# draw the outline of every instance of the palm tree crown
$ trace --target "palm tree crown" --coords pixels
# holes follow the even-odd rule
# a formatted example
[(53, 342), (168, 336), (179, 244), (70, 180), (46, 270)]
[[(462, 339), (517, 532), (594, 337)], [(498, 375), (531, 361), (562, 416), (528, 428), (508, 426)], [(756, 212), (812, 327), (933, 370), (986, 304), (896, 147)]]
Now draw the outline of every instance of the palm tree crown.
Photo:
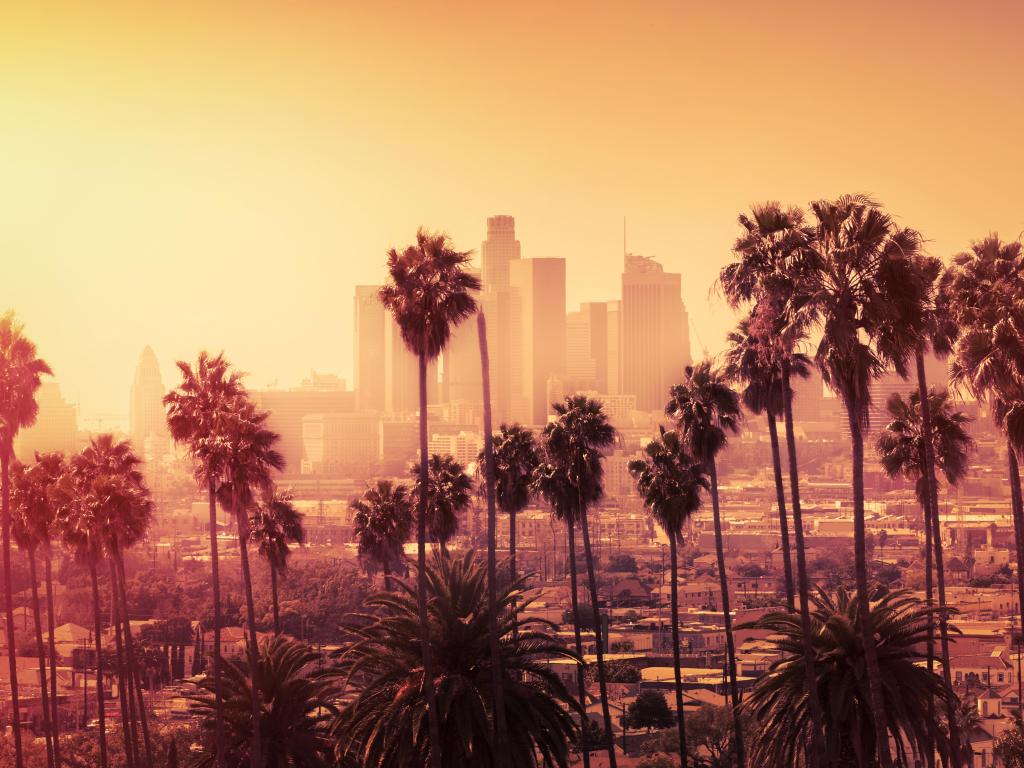
[(652, 439), (645, 448), (646, 458), (630, 461), (629, 470), (636, 480), (639, 491), (659, 526), (667, 533), (678, 536), (686, 521), (701, 507), (701, 492), (710, 490), (710, 485), (702, 464), (694, 460), (685, 452), (680, 435), (675, 431), (667, 431), (662, 427), (658, 438)]
[(523, 511), (530, 501), (532, 476), (541, 459), (540, 451), (532, 431), (519, 424), (502, 424), (499, 431), (494, 437), (493, 448), (494, 456), (495, 495), (498, 506), (506, 513)]
[(36, 345), (23, 334), (23, 326), (16, 322), (13, 312), (6, 312), (0, 319), (0, 449), (8, 454), (13, 446), (13, 440), (19, 430), (35, 423), (38, 413), (38, 405), (34, 395), (41, 385), (42, 375), (53, 375), (46, 362), (36, 357)]
[(305, 534), (303, 526), (303, 515), (295, 508), (291, 492), (272, 490), (264, 492), (254, 508), (250, 521), (250, 536), (257, 548), (258, 553), (279, 572), (286, 567), (291, 544), (304, 544)]
[[(471, 504), (473, 492), (473, 483), (461, 464), (450, 455), (432, 454), (428, 463), (426, 502), (427, 527), (430, 538), (445, 547), (450, 539), (457, 533), (459, 526), (459, 517)], [(419, 464), (410, 466), (410, 475), (413, 481), (413, 499), (419, 499), (421, 491)]]
[(351, 501), (350, 508), (353, 512), (354, 537), (357, 543), (359, 557), (365, 570), (371, 574), (379, 567), (386, 573), (399, 566), (404, 560), (403, 549), (412, 532), (413, 510), (411, 496), (407, 486), (380, 479), (376, 485), (366, 490), (361, 498)]
[(680, 426), (682, 442), (689, 454), (703, 462), (710, 462), (726, 445), (728, 433), (738, 433), (741, 415), (738, 395), (726, 382), (724, 375), (706, 359), (697, 364), (686, 367), (684, 381), (672, 387), (665, 413)]
[(556, 419), (546, 425), (543, 433), (548, 458), (561, 465), (577, 496), (578, 503), (587, 506), (600, 500), (603, 495), (603, 473), (602, 452), (610, 447), (615, 439), (615, 431), (609, 422), (600, 402), (582, 395), (575, 395), (553, 405)]

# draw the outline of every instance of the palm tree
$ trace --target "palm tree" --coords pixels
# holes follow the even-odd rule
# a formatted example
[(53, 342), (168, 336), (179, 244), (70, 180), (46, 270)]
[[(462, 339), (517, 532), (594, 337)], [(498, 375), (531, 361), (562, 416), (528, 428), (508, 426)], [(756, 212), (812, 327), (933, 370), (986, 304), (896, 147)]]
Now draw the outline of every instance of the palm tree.
[(15, 768), (23, 768), (23, 758), (16, 658), (14, 647), (15, 624), (14, 620), (10, 541), (11, 534), (10, 475), (14, 439), (20, 429), (34, 424), (38, 413), (38, 405), (34, 397), (44, 375), (53, 375), (46, 362), (36, 357), (36, 345), (24, 335), (22, 325), (17, 323), (12, 312), (8, 312), (0, 318), (0, 485), (2, 504), (0, 511), (0, 533), (2, 537), (4, 596), (12, 710), (12, 722), (15, 746)]
[[(277, 635), (262, 647), (254, 674), (244, 662), (224, 661), (223, 702), (228, 739), (224, 762), (228, 768), (240, 768), (251, 763), (253, 723), (252, 700), (263, 702), (259, 714), (262, 754), (268, 768), (326, 768), (330, 763), (331, 744), (327, 732), (327, 721), (334, 708), (329, 680), (315, 674), (315, 668), (321, 660), (320, 654), (301, 643)], [(216, 731), (217, 701), (214, 682), (208, 678), (199, 684), (204, 691), (192, 697), (203, 716), (202, 727), (208, 734)], [(208, 768), (215, 764), (215, 757), (206, 745), (195, 764), (200, 768)], [(251, 691), (254, 680), (258, 690)]]
[[(419, 377), (420, 457), (420, 485), (426, 488), (428, 481), (427, 390), (427, 365), (439, 356), (449, 341), (452, 329), (475, 312), (477, 306), (472, 293), (480, 289), (479, 280), (465, 269), (471, 254), (457, 251), (444, 233), (432, 234), (421, 228), (417, 233), (415, 244), (406, 247), (402, 252), (392, 249), (387, 254), (389, 281), (380, 291), (381, 302), (392, 314), (408, 349), (418, 358)], [(428, 615), (426, 601), (426, 495), (420, 494), (417, 531), (420, 629), (424, 644), (425, 686), (431, 744), (436, 747), (431, 753), (432, 768), (442, 767), (440, 723), (435, 701), (432, 650), (428, 641)]]
[[(866, 678), (864, 646), (860, 638), (860, 597), (841, 588), (833, 596), (822, 591), (813, 597), (812, 625), (819, 700), (829, 702), (823, 723), (824, 761), (827, 765), (848, 766), (871, 764), (878, 740), (891, 738), (896, 747), (896, 762), (901, 768), (913, 765), (913, 756), (935, 746), (945, 762), (955, 751), (949, 740), (927, 715), (927, 700), (934, 699), (957, 706), (956, 694), (940, 678), (919, 665), (923, 658), (920, 649), (929, 628), (931, 610), (907, 592), (885, 592), (879, 587), (869, 595), (874, 629), (878, 637), (878, 662), (883, 674), (884, 717), (879, 718)], [(744, 627), (770, 632), (768, 641), (779, 655), (767, 674), (760, 678), (743, 706), (760, 722), (751, 746), (752, 763), (765, 768), (788, 768), (808, 765), (805, 751), (814, 727), (809, 711), (803, 669), (803, 632), (799, 618), (790, 613), (775, 611)], [(885, 736), (877, 735), (875, 727), (884, 727)]]
[[(869, 609), (864, 506), (864, 432), (868, 425), (872, 381), (889, 368), (906, 377), (908, 356), (924, 336), (928, 318), (927, 288), (915, 264), (921, 247), (921, 235), (908, 228), (901, 228), (870, 198), (854, 195), (810, 204), (815, 219), (814, 234), (791, 267), (799, 277), (788, 302), (793, 315), (802, 315), (801, 325), (821, 324), (821, 338), (814, 358), (827, 385), (840, 396), (847, 414), (852, 449), (855, 570), (868, 681), (875, 706), (873, 710), (880, 723), (885, 721), (885, 703)], [(882, 727), (876, 727), (878, 756), (883, 768), (893, 763), (889, 745)]]
[(816, 676), (811, 638), (809, 591), (799, 486), (799, 473), (792, 407), (791, 362), (798, 354), (797, 348), (805, 337), (800, 314), (785, 313), (786, 299), (796, 292), (794, 271), (788, 267), (811, 239), (814, 233), (805, 225), (803, 212), (798, 208), (784, 208), (776, 201), (753, 206), (751, 215), (740, 214), (741, 234), (732, 248), (737, 260), (722, 270), (719, 282), (732, 308), (753, 302), (757, 330), (767, 328), (775, 342), (770, 359), (776, 360), (781, 368), (782, 404), (786, 435), (797, 576), (801, 620), (804, 632), (804, 666), (812, 718), (818, 726), (812, 733), (810, 752), (812, 759), (823, 752), (819, 736), (823, 715), (813, 682)]
[(250, 523), (250, 536), (257, 546), (257, 551), (267, 562), (270, 568), (272, 595), (272, 605), (275, 635), (280, 635), (280, 625), (278, 595), (278, 574), (287, 567), (287, 561), (292, 543), (301, 545), (305, 540), (302, 515), (294, 506), (291, 493), (278, 491), (272, 487), (263, 493), (254, 510)]
[(683, 693), (681, 675), (678, 603), (678, 562), (677, 549), (684, 525), (701, 506), (701, 491), (711, 489), (703, 465), (687, 455), (678, 432), (666, 431), (662, 426), (659, 438), (651, 439), (645, 450), (648, 457), (630, 462), (629, 471), (636, 478), (638, 490), (655, 519), (669, 539), (671, 592), (671, 606), (676, 703), (681, 767), (685, 768), (686, 756)]
[(395, 484), (387, 480), (379, 480), (375, 487), (368, 488), (361, 498), (352, 501), (349, 506), (353, 513), (353, 536), (357, 544), (359, 558), (367, 575), (372, 577), (379, 567), (385, 576), (384, 584), (386, 590), (393, 567), (400, 567), (404, 560), (404, 545), (411, 533), (413, 508), (408, 487), (402, 484)]
[[(929, 441), (935, 468), (942, 472), (950, 485), (956, 485), (966, 474), (968, 466), (967, 457), (975, 444), (965, 429), (971, 419), (953, 408), (946, 391), (933, 391), (929, 392), (930, 418), (926, 429), (919, 395), (915, 390), (906, 401), (898, 392), (891, 395), (886, 406), (891, 420), (880, 433), (876, 442), (876, 449), (883, 468), (890, 477), (902, 476), (914, 482), (926, 529), (926, 598), (928, 606), (932, 605), (932, 566), (933, 540), (936, 535), (937, 512), (934, 487), (930, 481), (925, 454), (926, 435), (931, 434)], [(949, 687), (949, 646), (943, 568), (937, 568), (939, 586), (939, 618), (945, 683)], [(934, 652), (931, 627), (928, 636), (928, 669), (932, 670)], [(941, 562), (941, 538), (934, 546), (937, 564)]]
[[(429, 637), (438, 665), (438, 698), (444, 702), (442, 728), (445, 765), (450, 768), (492, 768), (505, 759), (514, 766), (568, 767), (569, 745), (576, 729), (567, 709), (576, 707), (550, 662), (581, 661), (561, 645), (544, 622), (520, 620), (512, 608), (514, 600), (527, 608), (533, 600), (525, 595), (525, 579), (500, 587), (498, 603), (502, 680), (510, 734), (507, 756), (496, 754), (491, 718), (494, 705), (491, 670), (487, 569), (485, 563), (469, 552), (458, 558), (434, 557), (426, 573), (430, 592)], [(353, 617), (347, 628), (356, 640), (338, 653), (329, 674), (343, 683), (341, 693), (349, 703), (341, 706), (332, 728), (338, 758), (344, 764), (426, 768), (430, 759), (422, 646), (419, 641), (418, 586), (403, 580), (397, 592), (383, 592), (368, 599), (365, 613)]]
[(177, 363), (183, 382), (164, 397), (169, 431), (175, 441), (186, 445), (194, 467), (194, 475), (199, 486), (207, 491), (209, 510), (209, 528), (214, 618), (213, 622), (214, 652), (212, 656), (213, 678), (217, 700), (215, 752), (217, 768), (223, 768), (224, 739), (223, 720), (219, 699), (221, 632), (222, 621), (219, 572), (217, 496), (223, 476), (228, 446), (222, 438), (222, 424), (242, 391), (240, 374), (234, 372), (222, 354), (212, 357), (205, 350), (199, 354), (195, 368), (183, 360)]
[[(46, 488), (37, 484), (38, 473), (34, 476), (31, 468), (16, 462), (12, 468), (11, 498), (12, 510), (12, 536), (19, 549), (27, 555), (30, 575), (40, 684), (43, 712), (43, 723), (47, 754), (47, 765), (51, 768), (55, 767), (53, 746), (52, 717), (46, 671), (46, 655), (44, 646), (36, 564), (36, 552), (48, 537), (50, 508), (46, 494)], [(56, 668), (51, 666), (51, 676), (56, 674)]]
[[(750, 412), (758, 415), (765, 413), (767, 419), (773, 463), (786, 589), (787, 603), (791, 610), (795, 610), (795, 590), (792, 566), (781, 458), (776, 418), (783, 414), (783, 390), (781, 365), (776, 358), (776, 346), (758, 327), (756, 311), (741, 321), (736, 329), (728, 334), (723, 374), (731, 381), (743, 385), (741, 397), (744, 405)], [(793, 353), (790, 357), (790, 372), (805, 379), (809, 374), (811, 361), (802, 353)]]
[(517, 578), (516, 561), (516, 515), (527, 507), (530, 500), (533, 475), (541, 460), (541, 454), (533, 432), (519, 423), (501, 425), (493, 440), (495, 494), (498, 507), (509, 516), (509, 559), (510, 577), (513, 581)]
[[(433, 454), (429, 459), (426, 487), (426, 501), (427, 529), (429, 538), (439, 544), (441, 551), (447, 554), (447, 543), (457, 533), (459, 526), (459, 518), (468, 508), (472, 500), (473, 484), (463, 467), (450, 455)], [(418, 507), (423, 507), (419, 502), (423, 486), (421, 482), (419, 465), (414, 465), (409, 468), (413, 483), (413, 495)]]
[[(248, 549), (250, 537), (248, 510), (252, 508), (257, 492), (269, 493), (272, 486), (272, 472), (283, 470), (284, 459), (274, 446), (280, 437), (265, 426), (270, 413), (257, 410), (247, 396), (240, 396), (224, 420), (224, 439), (229, 447), (224, 467), (225, 479), (219, 489), (220, 503), (235, 516), (243, 585), (245, 596), (248, 638), (247, 651), (250, 675), (255, 675), (258, 668), (259, 649), (257, 639), (255, 609)], [(257, 681), (253, 679), (250, 686), (252, 696), (252, 744), (250, 755), (252, 768), (265, 768), (263, 760), (259, 692)]]
[(607, 450), (614, 442), (615, 432), (599, 402), (581, 395), (566, 397), (565, 402), (553, 404), (556, 419), (545, 427), (544, 435), (547, 454), (562, 471), (570, 486), (582, 535), (591, 602), (595, 614), (594, 629), (598, 677), (610, 767), (615, 768), (616, 760), (604, 662), (603, 638), (597, 615), (599, 600), (589, 529), (588, 508), (603, 498), (603, 450)]
[(742, 767), (745, 763), (742, 730), (740, 719), (736, 661), (721, 524), (716, 457), (727, 443), (727, 433), (738, 433), (741, 415), (738, 395), (728, 385), (721, 371), (713, 367), (709, 359), (695, 365), (686, 367), (684, 381), (671, 388), (669, 401), (665, 413), (678, 424), (682, 441), (689, 455), (701, 463), (709, 475), (722, 606), (727, 648), (727, 661), (736, 740), (737, 763)]

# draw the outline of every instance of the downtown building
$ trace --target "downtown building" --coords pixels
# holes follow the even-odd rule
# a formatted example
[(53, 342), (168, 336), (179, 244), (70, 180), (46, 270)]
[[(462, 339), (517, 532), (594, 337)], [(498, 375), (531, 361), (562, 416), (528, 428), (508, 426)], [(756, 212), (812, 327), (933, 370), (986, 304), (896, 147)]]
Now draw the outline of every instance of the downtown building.
[(170, 450), (170, 439), (166, 421), (166, 414), (163, 402), (165, 392), (158, 361), (151, 347), (147, 345), (143, 351), (137, 364), (130, 392), (129, 409), (129, 435), (135, 451), (146, 463), (158, 463)]

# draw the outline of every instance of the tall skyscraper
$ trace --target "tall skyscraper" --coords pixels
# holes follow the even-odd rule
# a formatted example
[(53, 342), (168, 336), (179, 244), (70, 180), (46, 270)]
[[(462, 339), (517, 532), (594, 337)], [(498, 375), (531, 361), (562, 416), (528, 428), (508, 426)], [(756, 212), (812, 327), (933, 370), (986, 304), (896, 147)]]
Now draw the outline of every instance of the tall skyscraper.
[(47, 452), (58, 451), (69, 454), (77, 450), (79, 440), (76, 407), (65, 401), (56, 382), (47, 381), (40, 386), (36, 398), (39, 409), (35, 424), (19, 432), (15, 444), (15, 454), (22, 463), (32, 462), (36, 452)]
[(497, 215), (487, 218), (487, 237), (481, 245), (482, 277), (484, 287), (488, 290), (502, 290), (509, 288), (509, 274), (511, 262), (521, 259), (521, 246), (515, 235), (515, 218), (508, 215)]
[(510, 418), (514, 390), (513, 381), (518, 381), (518, 374), (512, 371), (513, 346), (519, 342), (512, 335), (512, 312), (510, 288), (510, 276), (512, 265), (521, 261), (521, 246), (515, 235), (515, 221), (512, 216), (498, 215), (487, 218), (487, 236), (481, 245), (482, 291), (479, 302), (487, 320), (492, 404), (495, 424)]
[(608, 395), (622, 394), (621, 364), (622, 366), (621, 347), (622, 321), (621, 316), (621, 301), (608, 301), (606, 305), (606, 325), (607, 341), (606, 350), (607, 370), (606, 387)]
[(130, 394), (129, 434), (136, 452), (148, 461), (156, 461), (166, 453), (169, 448), (169, 443), (163, 399), (165, 392), (157, 359), (151, 347), (147, 345), (141, 355), (137, 365)]
[[(411, 414), (419, 411), (419, 392), (418, 361), (415, 355), (405, 346), (399, 327), (390, 314), (385, 312), (385, 410), (393, 414)], [(427, 376), (427, 384), (428, 404), (436, 403), (439, 395), (437, 359), (428, 363)]]
[(560, 258), (541, 258), (514, 260), (510, 266), (512, 349), (512, 368), (517, 380), (517, 389), (513, 394), (512, 412), (514, 418), (527, 424), (538, 425), (544, 424), (550, 409), (548, 394), (550, 380), (564, 377), (566, 363), (565, 260)]
[(626, 253), (622, 278), (621, 361), (622, 393), (637, 395), (637, 409), (644, 411), (660, 410), (666, 402), (670, 386), (678, 380), (690, 358), (688, 319), (681, 297), (681, 276), (677, 273), (666, 273), (661, 264), (651, 258)]
[(354, 305), (354, 383), (358, 410), (371, 411), (383, 412), (385, 408), (385, 309), (378, 296), (380, 285), (356, 286)]
[(570, 390), (593, 390), (603, 394), (608, 393), (608, 304), (604, 302), (585, 302), (580, 305), (580, 311), (567, 314), (566, 337), (566, 382)]
[[(443, 353), (443, 400), (450, 403), (461, 403), (466, 404), (482, 402), (482, 378), (479, 349), (479, 342), (476, 318), (470, 317), (454, 328), (448, 345)], [(480, 278), (480, 272), (471, 270), (475, 277)], [(482, 297), (478, 294), (474, 296), (479, 302)]]

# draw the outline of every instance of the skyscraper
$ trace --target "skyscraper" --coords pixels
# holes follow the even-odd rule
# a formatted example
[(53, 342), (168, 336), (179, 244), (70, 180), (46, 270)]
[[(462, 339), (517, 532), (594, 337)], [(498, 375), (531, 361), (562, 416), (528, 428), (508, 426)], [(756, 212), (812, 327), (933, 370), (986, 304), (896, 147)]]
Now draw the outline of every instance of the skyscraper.
[(482, 278), (485, 289), (496, 291), (509, 288), (509, 274), (511, 262), (521, 259), (521, 246), (515, 235), (515, 218), (508, 215), (497, 215), (487, 218), (487, 236), (481, 245)]
[[(393, 414), (411, 414), (419, 411), (419, 391), (418, 360), (405, 344), (398, 325), (394, 320), (390, 313), (385, 313), (385, 410)], [(427, 376), (427, 385), (428, 404), (436, 403), (439, 395), (437, 359), (428, 363)]]
[[(479, 343), (476, 317), (470, 317), (452, 329), (452, 335), (443, 355), (443, 399), (450, 403), (477, 404), (482, 402), (482, 376), (479, 349)], [(480, 278), (480, 272), (471, 270), (475, 277)], [(480, 301), (482, 297), (477, 293), (474, 298)], [(489, 328), (490, 334), (495, 332)]]
[(78, 431), (76, 406), (65, 401), (56, 382), (47, 381), (40, 386), (36, 398), (39, 409), (35, 424), (19, 432), (15, 444), (15, 454), (22, 463), (32, 462), (36, 452), (60, 451), (69, 454), (78, 448)]
[(570, 390), (592, 390), (603, 394), (608, 393), (608, 354), (609, 350), (608, 303), (602, 302), (585, 302), (580, 305), (580, 311), (567, 314), (566, 337), (566, 381)]
[(151, 347), (147, 345), (141, 355), (137, 365), (130, 394), (129, 434), (136, 452), (148, 461), (158, 461), (169, 449), (169, 443), (163, 399), (165, 392), (157, 359)]
[(511, 363), (517, 386), (513, 394), (512, 411), (513, 417), (527, 424), (536, 425), (544, 424), (550, 409), (548, 395), (550, 379), (564, 377), (566, 363), (565, 260), (560, 258), (542, 258), (514, 260), (510, 266), (512, 349)]
[(489, 349), (492, 404), (495, 424), (510, 418), (513, 395), (513, 381), (519, 379), (512, 369), (513, 344), (517, 343), (512, 337), (512, 311), (510, 289), (510, 274), (512, 265), (521, 260), (521, 246), (515, 235), (515, 221), (512, 216), (498, 215), (487, 218), (487, 235), (481, 246), (482, 292), (479, 298), (481, 307), (487, 319), (487, 332)]
[(354, 384), (358, 410), (383, 412), (385, 408), (385, 309), (379, 298), (380, 286), (372, 285), (356, 286), (354, 305)]
[(644, 411), (660, 410), (665, 404), (670, 386), (679, 379), (690, 358), (688, 319), (681, 297), (681, 276), (677, 273), (666, 273), (661, 264), (651, 258), (626, 253), (622, 280), (621, 327), (621, 363), (622, 393), (637, 395), (637, 409)]

